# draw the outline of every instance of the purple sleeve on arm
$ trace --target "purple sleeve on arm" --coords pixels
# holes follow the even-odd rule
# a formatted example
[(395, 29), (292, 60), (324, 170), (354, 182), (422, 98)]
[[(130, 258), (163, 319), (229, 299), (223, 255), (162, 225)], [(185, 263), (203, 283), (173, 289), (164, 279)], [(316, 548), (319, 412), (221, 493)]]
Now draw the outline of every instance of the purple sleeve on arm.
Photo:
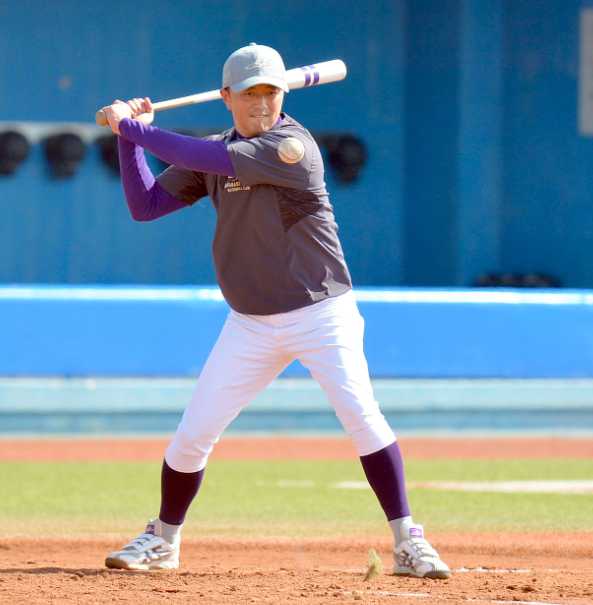
[(188, 207), (185, 203), (167, 193), (156, 181), (147, 164), (143, 149), (133, 143), (118, 137), (120, 170), (125, 197), (132, 217), (137, 221), (151, 221), (180, 209)]
[(194, 171), (228, 176), (236, 177), (229, 154), (223, 141), (206, 140), (189, 136), (181, 135), (143, 124), (135, 120), (125, 118), (119, 123), (120, 133), (124, 138), (139, 145), (167, 163)]

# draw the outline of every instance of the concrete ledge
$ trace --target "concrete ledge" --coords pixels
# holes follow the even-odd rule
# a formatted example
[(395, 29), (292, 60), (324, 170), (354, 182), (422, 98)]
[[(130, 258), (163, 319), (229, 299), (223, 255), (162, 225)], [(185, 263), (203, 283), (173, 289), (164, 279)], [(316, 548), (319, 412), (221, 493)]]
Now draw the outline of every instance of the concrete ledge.
[[(405, 410), (417, 412), (440, 411), (517, 411), (570, 410), (591, 411), (593, 429), (593, 380), (399, 380), (373, 379), (374, 394), (384, 412), (400, 412)], [(0, 412), (23, 412), (38, 413), (58, 411), (63, 412), (181, 412), (189, 402), (196, 382), (195, 378), (102, 378), (68, 379), (57, 378), (0, 378)], [(326, 395), (313, 379), (285, 379), (279, 378), (249, 404), (247, 409), (252, 412), (323, 412), (331, 410)]]

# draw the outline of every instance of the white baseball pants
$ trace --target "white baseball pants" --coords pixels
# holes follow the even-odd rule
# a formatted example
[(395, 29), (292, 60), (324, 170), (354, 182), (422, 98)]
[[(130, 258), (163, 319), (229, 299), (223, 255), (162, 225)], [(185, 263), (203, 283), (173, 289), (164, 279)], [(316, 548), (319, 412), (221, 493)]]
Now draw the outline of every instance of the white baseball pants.
[(298, 359), (320, 384), (360, 456), (371, 454), (393, 443), (396, 437), (382, 414), (374, 397), (363, 347), (364, 320), (359, 313), (353, 291), (298, 310), (267, 316), (245, 315), (231, 311), (198, 380), (194, 393), (165, 455), (166, 463), (175, 471), (189, 473), (203, 469), (214, 446), (225, 429), (249, 402), (278, 376), (292, 360)]

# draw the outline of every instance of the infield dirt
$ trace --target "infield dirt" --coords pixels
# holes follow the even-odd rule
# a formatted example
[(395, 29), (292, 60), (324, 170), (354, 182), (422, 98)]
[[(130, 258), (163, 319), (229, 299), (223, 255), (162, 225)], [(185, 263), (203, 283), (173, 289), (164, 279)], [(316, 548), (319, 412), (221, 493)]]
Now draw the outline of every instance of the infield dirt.
[[(572, 605), (593, 605), (593, 532), (518, 534), (455, 534), (427, 536), (453, 570), (451, 580), (440, 581), (389, 576), (391, 542), (386, 536), (350, 537), (291, 540), (272, 539), (260, 540), (183, 540), (181, 569), (167, 572), (130, 572), (103, 568), (105, 554), (121, 546), (121, 541), (99, 537), (90, 539), (0, 536), (0, 603), (22, 604), (87, 604), (124, 603), (128, 604), (185, 603), (226, 604), (253, 603), (280, 604), (293, 602), (320, 605), (342, 603), (444, 605), (455, 603), (520, 603)], [(558, 457), (593, 458), (593, 440), (530, 439), (522, 440), (400, 440), (406, 458), (483, 458)], [(105, 442), (94, 440), (28, 442), (20, 441), (0, 441), (0, 460), (61, 460), (160, 459), (167, 441), (112, 440)], [(335, 459), (352, 458), (355, 454), (347, 440), (248, 440), (228, 439), (217, 446), (217, 459), (245, 459), (282, 458)], [(364, 579), (368, 548), (374, 548), (383, 559), (384, 573), (370, 581)]]

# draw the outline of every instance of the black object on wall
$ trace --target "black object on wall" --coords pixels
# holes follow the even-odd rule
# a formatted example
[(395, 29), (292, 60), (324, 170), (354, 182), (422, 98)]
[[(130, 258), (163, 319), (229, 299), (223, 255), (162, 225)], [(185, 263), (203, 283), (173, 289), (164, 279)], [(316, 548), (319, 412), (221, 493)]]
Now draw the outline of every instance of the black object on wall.
[(496, 274), (490, 273), (484, 273), (479, 276), (475, 286), (479, 287), (502, 288), (559, 288), (560, 284), (557, 280), (550, 276), (542, 274), (533, 273), (525, 275), (521, 275), (513, 273)]
[(45, 153), (53, 176), (59, 178), (68, 178), (73, 176), (85, 155), (86, 150), (84, 142), (78, 135), (71, 133), (62, 133), (45, 139)]
[(120, 176), (119, 152), (118, 147), (118, 137), (114, 134), (100, 136), (96, 141), (99, 147), (100, 152), (100, 156), (103, 162), (114, 175)]
[(0, 134), (0, 175), (9, 175), (13, 174), (28, 155), (30, 147), (26, 138), (20, 133), (13, 131), (7, 131)]
[(348, 134), (339, 134), (335, 135), (326, 135), (319, 138), (320, 143), (326, 148), (328, 161), (335, 174), (337, 179), (340, 183), (347, 184), (355, 182), (359, 177), (366, 162), (367, 158), (367, 151), (363, 141), (354, 135)]

